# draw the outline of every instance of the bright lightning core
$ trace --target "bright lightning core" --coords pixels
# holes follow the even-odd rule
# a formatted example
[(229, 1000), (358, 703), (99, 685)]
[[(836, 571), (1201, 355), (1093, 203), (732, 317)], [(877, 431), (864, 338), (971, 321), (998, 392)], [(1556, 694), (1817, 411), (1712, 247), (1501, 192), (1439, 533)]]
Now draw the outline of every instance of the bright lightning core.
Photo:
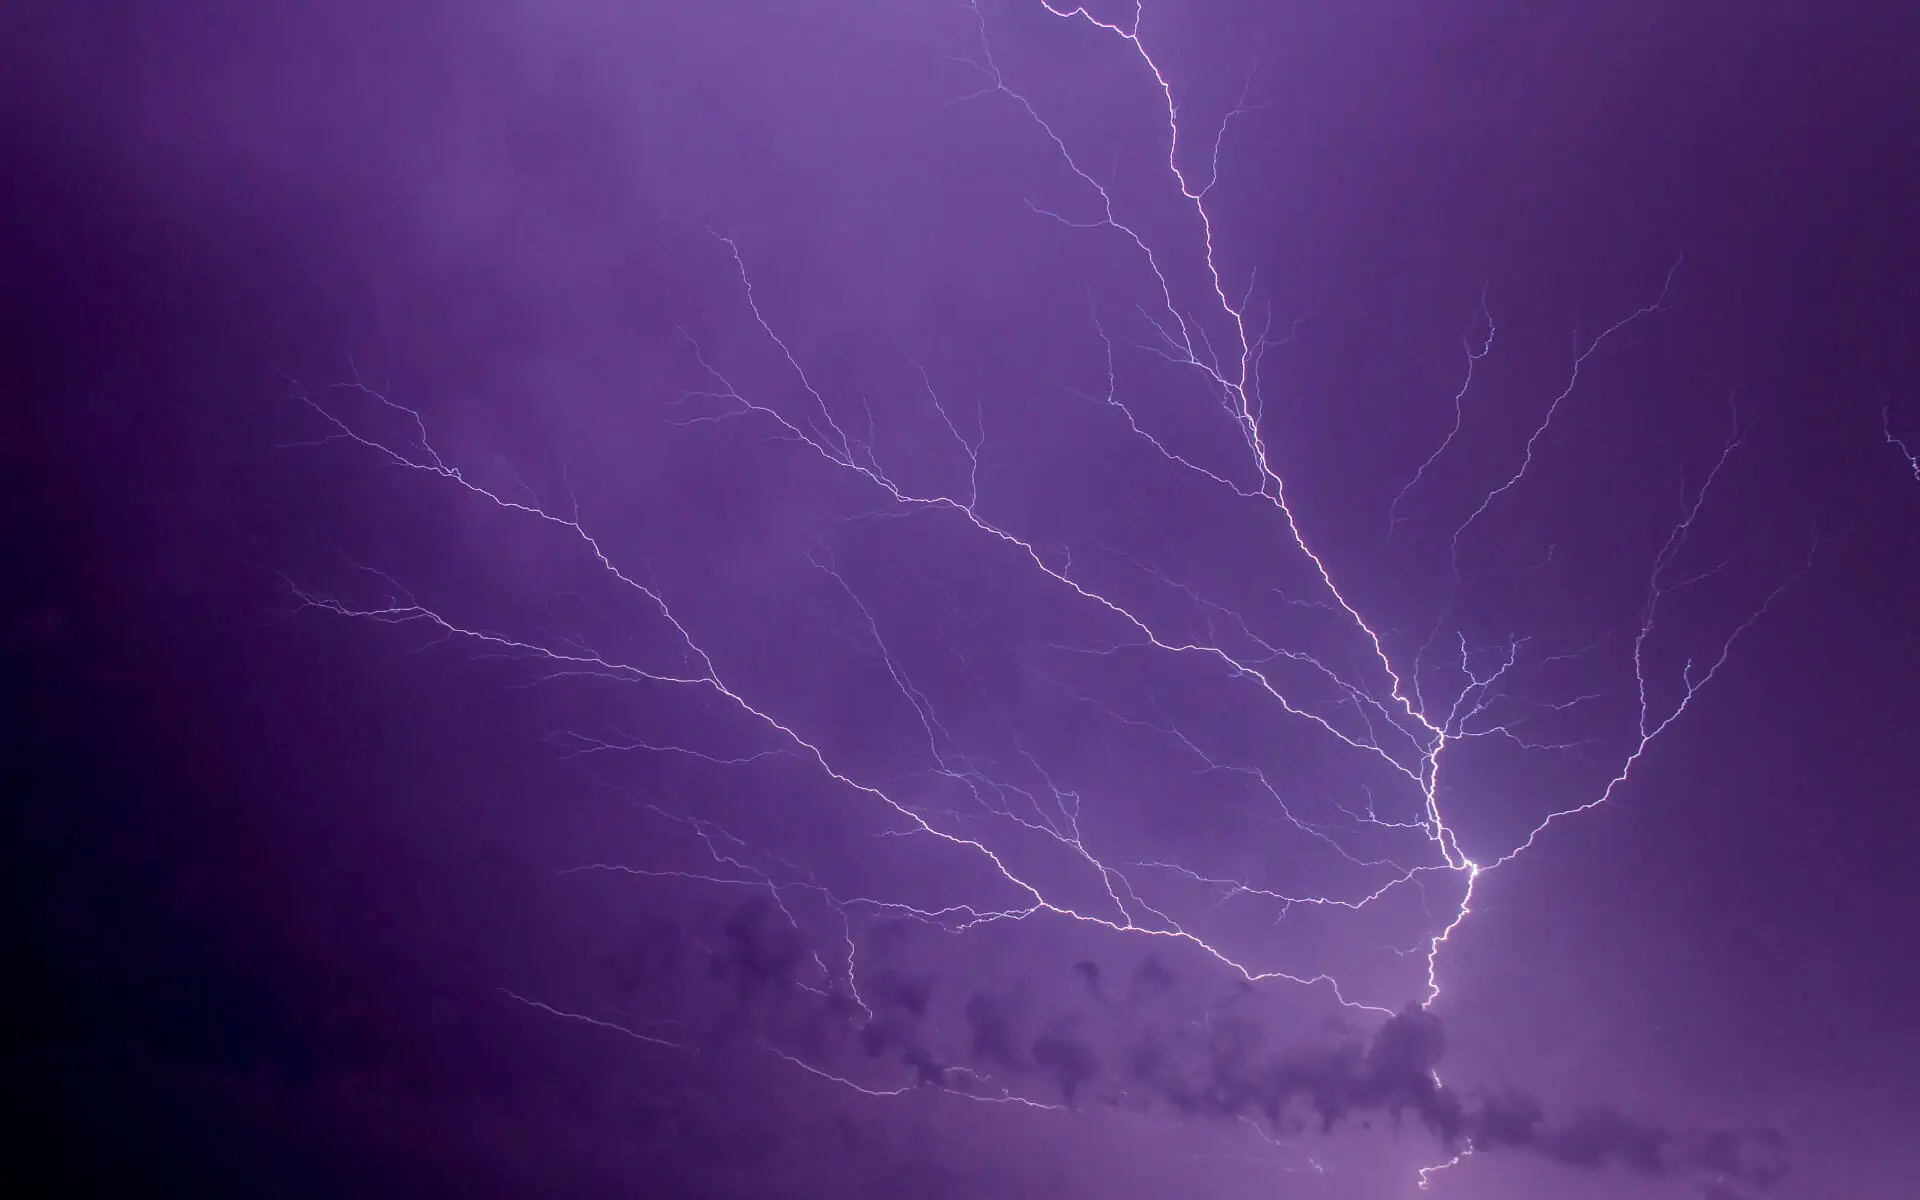
[[(455, 460), (417, 400), (362, 379), (303, 395), (317, 435), (457, 493), (512, 536), (564, 548), (597, 577), (593, 616), (517, 621), (475, 593), (417, 594), (401, 563), (361, 572), (342, 587), (296, 587), (304, 604), (517, 660), (537, 679), (629, 685), (646, 715), (555, 735), (563, 752), (626, 784), (646, 832), (575, 868), (759, 890), (809, 939), (804, 985), (872, 1017), (863, 959), (874, 927), (903, 921), (957, 933), (1036, 924), (1090, 958), (1131, 946), (1208, 958), (1249, 983), (1305, 988), (1347, 1008), (1388, 1015), (1445, 996), (1448, 952), (1504, 869), (1625, 787), (1642, 756), (1681, 718), (1796, 572), (1770, 579), (1696, 643), (1675, 649), (1669, 611), (1727, 567), (1693, 545), (1737, 458), (1737, 426), (1672, 494), (1618, 627), (1566, 640), (1557, 626), (1490, 633), (1472, 606), (1507, 579), (1550, 580), (1554, 557), (1483, 571), (1477, 540), (1530, 502), (1573, 448), (1552, 436), (1581, 395), (1583, 373), (1671, 305), (1683, 264), (1648, 285), (1644, 302), (1572, 342), (1557, 386), (1529, 399), (1519, 440), (1464, 453), (1476, 425), (1476, 377), (1496, 356), (1497, 286), (1464, 330), (1457, 388), (1417, 419), (1440, 433), (1382, 504), (1376, 545), (1331, 545), (1292, 477), (1312, 457), (1290, 440), (1261, 371), (1281, 344), (1251, 271), (1235, 265), (1213, 197), (1264, 114), (1247, 98), (1195, 129), (1140, 22), (1052, 4), (1044, 11), (1127, 74), (1128, 154), (1153, 148), (1153, 169), (1116, 170), (1043, 100), (1044, 79), (1019, 79), (994, 25), (971, 8), (951, 106), (1046, 164), (1045, 195), (1026, 195), (1018, 237), (1093, 264), (1039, 332), (1073, 344), (1061, 374), (993, 359), (996, 343), (899, 347), (886, 386), (868, 391), (837, 380), (803, 290), (761, 273), (771, 249), (722, 219), (691, 224), (738, 316), (726, 335), (682, 333), (687, 386), (634, 400), (658, 429), (720, 462), (672, 511), (630, 521), (584, 478), (542, 490)], [(1477, 804), (1472, 782), (1494, 755), (1566, 761), (1582, 790), (1532, 804), (1524, 822)], [(1380, 601), (1383, 564), (1423, 537), (1433, 553), (1422, 604)], [(796, 1066), (878, 1093), (913, 1085), (913, 1072), (853, 1080), (789, 1047), (769, 1047)], [(671, 1044), (668, 1034), (516, 994), (532, 1006)], [(1038, 1104), (1058, 1096), (961, 1079), (960, 1094)], [(1464, 503), (1436, 480), (1483, 471)]]

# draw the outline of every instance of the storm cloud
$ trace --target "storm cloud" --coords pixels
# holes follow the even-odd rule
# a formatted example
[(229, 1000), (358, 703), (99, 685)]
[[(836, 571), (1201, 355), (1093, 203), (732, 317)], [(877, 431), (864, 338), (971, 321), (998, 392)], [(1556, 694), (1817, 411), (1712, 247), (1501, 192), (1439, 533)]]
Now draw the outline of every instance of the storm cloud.
[[(903, 1066), (900, 1077), (918, 1086), (968, 1088), (950, 1069), (959, 1064), (1006, 1083), (1033, 1084), (1041, 1096), (1071, 1107), (1153, 1105), (1190, 1120), (1256, 1120), (1274, 1136), (1304, 1137), (1375, 1124), (1427, 1138), (1438, 1154), (1528, 1155), (1579, 1172), (1615, 1172), (1646, 1179), (1688, 1179), (1728, 1196), (1773, 1187), (1789, 1175), (1785, 1134), (1762, 1126), (1681, 1132), (1644, 1121), (1612, 1107), (1587, 1103), (1556, 1119), (1538, 1097), (1518, 1088), (1479, 1089), (1442, 1082), (1448, 1039), (1440, 1016), (1413, 1004), (1358, 1035), (1312, 1039), (1249, 1015), (1244, 1004), (1166, 1002), (1177, 976), (1153, 955), (1138, 960), (1125, 974), (1131, 982), (1125, 1001), (1112, 1002), (1099, 989), (1106, 970), (1090, 959), (1067, 964), (1059, 973), (1086, 988), (1088, 1004), (1055, 1009), (1036, 1002), (1034, 988), (972, 993), (953, 1006), (964, 1018), (964, 1041), (943, 1039), (933, 1023), (952, 1000), (938, 996), (932, 978), (885, 967), (874, 970), (866, 987), (864, 1008), (793, 988), (800, 936), (765, 897), (755, 897), (728, 913), (721, 924), (732, 939), (713, 961), (715, 978), (751, 981), (737, 995), (773, 1007), (798, 1006), (843, 1022), (868, 1057), (890, 1056)], [(910, 935), (892, 930), (868, 951), (884, 957)], [(1220, 978), (1227, 1000), (1244, 994)]]

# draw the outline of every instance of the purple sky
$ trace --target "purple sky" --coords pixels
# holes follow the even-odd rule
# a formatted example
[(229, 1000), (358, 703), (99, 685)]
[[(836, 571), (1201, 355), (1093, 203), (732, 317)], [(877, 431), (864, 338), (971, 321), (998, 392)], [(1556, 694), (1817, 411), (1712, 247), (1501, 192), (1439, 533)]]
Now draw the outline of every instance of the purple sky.
[(1439, 1199), (1902, 1195), (1913, 1170), (1913, 793), (1920, 406), (1914, 399), (1920, 131), (1907, 64), (1917, 22), (1768, 3), (1191, 4), (881, 3), (229, 4), (195, 0), (128, 17), (74, 4), (5, 16), (15, 349), (4, 464), (17, 579), (4, 590), (33, 970), (47, 982), (22, 1071), (76, 1173), (106, 1130), (143, 1131), (131, 1168), (324, 1194), (951, 1196), (1413, 1197), (1426, 1166)]

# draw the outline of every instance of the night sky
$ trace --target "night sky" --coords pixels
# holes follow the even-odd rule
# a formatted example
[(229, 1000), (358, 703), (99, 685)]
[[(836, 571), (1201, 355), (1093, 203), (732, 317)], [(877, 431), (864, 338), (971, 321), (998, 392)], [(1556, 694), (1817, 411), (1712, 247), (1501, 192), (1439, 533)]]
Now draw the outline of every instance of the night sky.
[(6, 328), (0, 626), (15, 949), (7, 978), (16, 1162), (61, 1195), (1395, 1198), (1904, 1197), (1914, 1178), (1920, 719), (1920, 93), (1911, 77), (1920, 19), (1894, 5), (1697, 0), (1108, 4), (941, 0), (178, 3), (10, 5), (0, 20)]

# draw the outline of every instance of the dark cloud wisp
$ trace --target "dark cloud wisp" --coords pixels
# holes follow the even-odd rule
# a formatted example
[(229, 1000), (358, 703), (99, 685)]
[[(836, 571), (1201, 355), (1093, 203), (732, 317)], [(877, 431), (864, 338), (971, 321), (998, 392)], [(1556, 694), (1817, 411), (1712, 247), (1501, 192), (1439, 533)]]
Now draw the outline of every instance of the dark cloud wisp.
[(1129, 971), (1123, 998), (1115, 1000), (1101, 984), (1107, 974), (1098, 963), (1082, 959), (1063, 970), (1086, 1000), (1051, 1008), (1028, 993), (975, 992), (959, 1004), (965, 1035), (961, 1045), (948, 1045), (939, 1028), (940, 1001), (931, 976), (889, 968), (876, 971), (859, 999), (803, 987), (795, 972), (806, 956), (803, 940), (764, 896), (733, 910), (725, 919), (723, 948), (711, 952), (710, 975), (726, 985), (734, 1012), (720, 1027), (768, 1026), (752, 1013), (767, 1006), (823, 1020), (870, 1059), (893, 1058), (909, 1070), (913, 1084), (969, 1092), (979, 1079), (1035, 1081), (1069, 1107), (1159, 1108), (1190, 1119), (1255, 1120), (1277, 1135), (1304, 1135), (1351, 1126), (1420, 1130), (1445, 1154), (1526, 1154), (1573, 1170), (1619, 1172), (1646, 1179), (1696, 1179), (1729, 1195), (1774, 1186), (1787, 1175), (1787, 1145), (1778, 1130), (1751, 1126), (1683, 1134), (1603, 1105), (1589, 1105), (1556, 1120), (1536, 1096), (1516, 1088), (1470, 1091), (1441, 1081), (1448, 1040), (1440, 1017), (1413, 1004), (1375, 1027), (1312, 1041), (1285, 1038), (1239, 1005), (1214, 1004), (1197, 1019), (1169, 999), (1175, 974), (1151, 955)]

